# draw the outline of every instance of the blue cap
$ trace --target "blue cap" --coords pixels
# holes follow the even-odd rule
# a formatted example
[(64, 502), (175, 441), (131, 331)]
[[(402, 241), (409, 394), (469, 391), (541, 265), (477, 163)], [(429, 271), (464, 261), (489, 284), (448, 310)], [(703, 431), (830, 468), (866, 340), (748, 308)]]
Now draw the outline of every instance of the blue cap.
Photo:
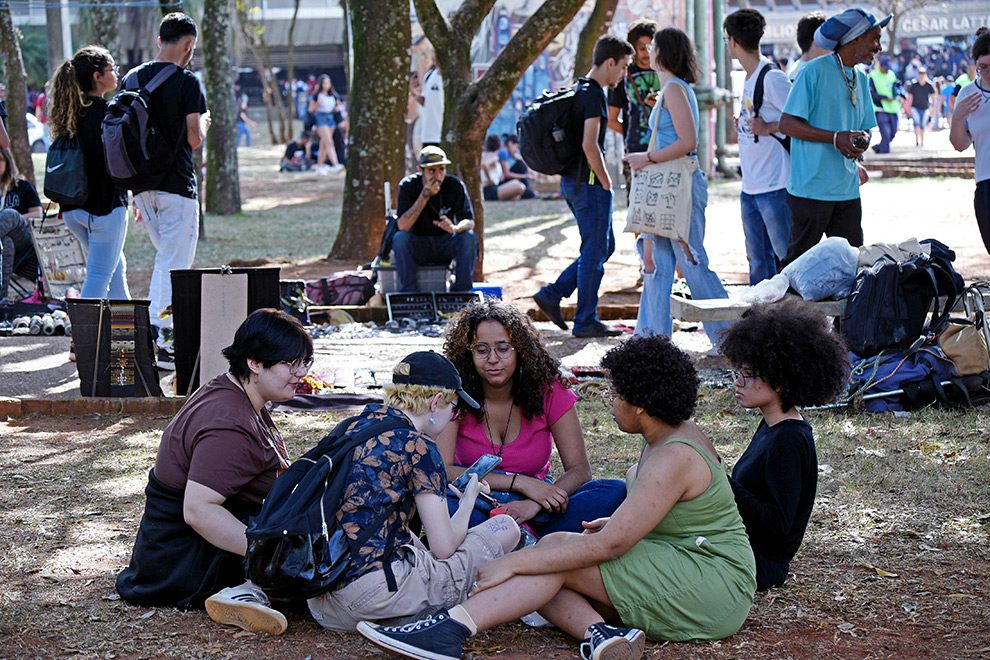
[(816, 31), (814, 35), (814, 41), (820, 47), (826, 50), (833, 51), (859, 37), (874, 27), (884, 27), (892, 18), (892, 14), (879, 21), (871, 13), (854, 7), (826, 20)]

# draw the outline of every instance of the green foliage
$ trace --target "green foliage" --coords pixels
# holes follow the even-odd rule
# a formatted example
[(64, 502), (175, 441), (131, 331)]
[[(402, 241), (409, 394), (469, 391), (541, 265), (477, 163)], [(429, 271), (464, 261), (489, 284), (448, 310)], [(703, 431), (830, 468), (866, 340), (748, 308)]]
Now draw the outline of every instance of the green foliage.
[[(26, 73), (28, 87), (41, 90), (48, 78), (47, 65), (47, 43), (43, 26), (22, 26), (15, 28), (19, 39), (23, 62)], [(7, 85), (8, 77), (0, 61), (0, 80)]]

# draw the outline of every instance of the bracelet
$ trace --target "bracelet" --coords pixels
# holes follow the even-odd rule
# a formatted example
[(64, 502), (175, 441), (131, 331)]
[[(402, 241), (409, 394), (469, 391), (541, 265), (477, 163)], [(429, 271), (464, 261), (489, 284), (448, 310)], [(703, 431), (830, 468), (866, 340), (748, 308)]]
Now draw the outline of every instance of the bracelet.
[(515, 473), (517, 474), (514, 474), (511, 481), (510, 480), (510, 485), (508, 491), (508, 492), (512, 492), (514, 485), (515, 480), (519, 473)]
[(833, 146), (838, 152), (838, 148), (836, 143), (837, 139), (837, 131), (833, 131), (833, 137), (832, 144), (833, 142)]
[(654, 161), (651, 156), (651, 154), (652, 152), (648, 150), (646, 153), (648, 160), (651, 163), (655, 163), (658, 161)]

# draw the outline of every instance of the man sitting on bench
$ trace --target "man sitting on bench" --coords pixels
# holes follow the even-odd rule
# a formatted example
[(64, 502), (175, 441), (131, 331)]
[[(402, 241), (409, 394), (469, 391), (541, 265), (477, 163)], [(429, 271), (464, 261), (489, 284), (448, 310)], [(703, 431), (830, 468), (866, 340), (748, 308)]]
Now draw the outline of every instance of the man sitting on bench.
[(473, 274), (477, 250), (477, 239), (474, 231), (473, 209), (465, 185), (455, 176), (446, 174), (446, 166), (451, 163), (442, 149), (434, 146), (422, 148), (418, 158), (418, 172), (400, 181), (397, 207), (398, 229), (393, 239), (393, 258), (397, 273), (401, 292), (417, 292), (417, 266), (446, 265), (456, 259), (455, 278), (451, 291), (469, 291), (473, 285)]

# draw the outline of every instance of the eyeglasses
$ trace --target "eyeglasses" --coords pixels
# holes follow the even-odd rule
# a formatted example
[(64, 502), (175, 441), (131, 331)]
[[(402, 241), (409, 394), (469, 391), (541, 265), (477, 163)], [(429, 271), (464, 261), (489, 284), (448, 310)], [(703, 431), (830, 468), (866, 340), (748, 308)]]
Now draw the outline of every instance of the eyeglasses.
[(977, 64), (976, 67), (977, 71), (981, 73), (987, 73), (990, 69), (990, 64)]
[(114, 64), (109, 67), (102, 72), (105, 74), (112, 72), (114, 73), (114, 74), (119, 76), (119, 70), (120, 70), (118, 65)]
[[(493, 349), (486, 343), (478, 343), (471, 347), (471, 351), (475, 359), (483, 360), (489, 357)], [(500, 342), (495, 344), (494, 349), (496, 356), (500, 359), (506, 359), (511, 356), (515, 349), (509, 342)]]
[(723, 41), (725, 44), (729, 44), (732, 38), (732, 37), (728, 35), (724, 35), (723, 37)]
[(751, 370), (732, 370), (734, 382), (740, 384), (741, 387), (746, 387), (749, 382), (756, 379), (756, 374)]
[(301, 371), (308, 372), (314, 362), (314, 357), (301, 357), (291, 361), (282, 360), (278, 363), (287, 365), (292, 373), (296, 373)]

